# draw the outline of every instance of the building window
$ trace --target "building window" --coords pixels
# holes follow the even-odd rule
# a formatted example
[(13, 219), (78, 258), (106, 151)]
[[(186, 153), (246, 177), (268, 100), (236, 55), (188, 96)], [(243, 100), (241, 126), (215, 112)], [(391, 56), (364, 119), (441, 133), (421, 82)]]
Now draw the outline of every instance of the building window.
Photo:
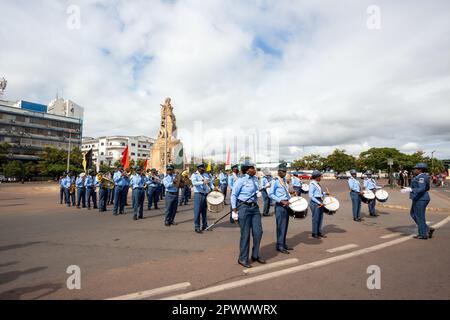
[(139, 143), (138, 147), (141, 148), (141, 145)]
[(132, 142), (131, 146), (134, 147), (137, 145), (133, 143)]
[(138, 157), (142, 156), (140, 155), (142, 154), (138, 153)]
[(101, 146), (104, 146), (104, 143), (102, 141)]
[(102, 157), (104, 154), (104, 152), (101, 152)]
[(121, 146), (125, 146), (125, 143), (123, 142), (122, 141)]
[(131, 156), (135, 156), (135, 153), (131, 153)]
[(143, 148), (147, 148), (147, 146), (145, 145), (143, 145)]

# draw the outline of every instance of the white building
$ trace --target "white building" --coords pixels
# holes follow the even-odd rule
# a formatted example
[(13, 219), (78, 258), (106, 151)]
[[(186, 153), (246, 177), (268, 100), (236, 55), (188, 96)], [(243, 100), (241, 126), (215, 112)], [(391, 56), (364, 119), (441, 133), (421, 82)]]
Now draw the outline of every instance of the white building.
[(82, 141), (82, 152), (88, 152), (92, 147), (93, 151), (93, 163), (97, 165), (97, 158), (100, 165), (114, 166), (115, 162), (122, 159), (122, 153), (128, 144), (129, 148), (130, 160), (134, 160), (136, 162), (140, 160), (150, 159), (151, 152), (155, 139), (145, 136), (108, 136), (98, 138), (84, 137)]
[(64, 100), (63, 98), (59, 98), (57, 97), (49, 103), (47, 112), (51, 114), (68, 117), (80, 119), (83, 119), (84, 111), (82, 107), (70, 100)]

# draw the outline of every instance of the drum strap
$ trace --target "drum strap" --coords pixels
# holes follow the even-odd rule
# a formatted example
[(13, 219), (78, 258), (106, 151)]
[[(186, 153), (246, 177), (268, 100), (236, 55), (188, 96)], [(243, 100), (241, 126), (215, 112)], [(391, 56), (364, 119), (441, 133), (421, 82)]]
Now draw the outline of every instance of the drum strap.
[(288, 188), (284, 180), (285, 179), (283, 179), (280, 177), (278, 177), (278, 180), (281, 185), (284, 189), (288, 197), (289, 200), (290, 198), (291, 197), (289, 192), (288, 189)]

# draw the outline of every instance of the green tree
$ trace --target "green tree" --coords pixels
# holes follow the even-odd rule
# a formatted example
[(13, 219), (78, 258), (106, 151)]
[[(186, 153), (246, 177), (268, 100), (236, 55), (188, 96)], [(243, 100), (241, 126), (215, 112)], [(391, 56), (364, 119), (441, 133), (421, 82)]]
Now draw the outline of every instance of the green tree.
[(295, 168), (303, 169), (308, 170), (323, 170), (325, 166), (325, 163), (326, 159), (316, 154), (313, 154), (305, 156), (302, 158), (297, 160), (292, 163), (292, 167)]
[(4, 142), (0, 144), (0, 167), (8, 161), (8, 158), (11, 150), (11, 146), (9, 143), (5, 142)]
[(24, 177), (24, 167), (22, 162), (17, 160), (13, 160), (15, 161), (10, 161), (4, 164), (3, 167), (3, 171), (5, 176), (10, 177), (16, 177), (20, 178)]
[(391, 157), (394, 161), (393, 169), (397, 170), (405, 163), (406, 159), (406, 155), (402, 153), (398, 150), (394, 148), (386, 148), (372, 148), (367, 151), (361, 153), (359, 157), (358, 162), (359, 169), (363, 171), (368, 170), (385, 170), (389, 168), (387, 160)]
[(324, 164), (327, 169), (331, 169), (337, 172), (344, 172), (356, 167), (356, 158), (351, 155), (345, 153), (345, 150), (336, 149), (333, 153), (328, 156), (324, 162)]

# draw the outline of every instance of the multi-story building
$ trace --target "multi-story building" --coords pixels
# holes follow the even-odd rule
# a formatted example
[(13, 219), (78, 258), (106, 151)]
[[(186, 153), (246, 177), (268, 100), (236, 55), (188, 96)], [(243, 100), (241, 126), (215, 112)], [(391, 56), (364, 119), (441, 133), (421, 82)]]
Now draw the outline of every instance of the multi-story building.
[(85, 137), (83, 139), (81, 148), (82, 152), (88, 152), (91, 148), (93, 151), (93, 163), (95, 164), (99, 163), (99, 165), (113, 166), (117, 160), (122, 160), (122, 153), (128, 144), (129, 148), (130, 159), (135, 161), (149, 159), (151, 155), (151, 149), (155, 141), (155, 139), (145, 136), (106, 136), (97, 138)]
[(46, 105), (23, 101), (15, 102), (0, 100), (0, 142), (7, 142), (12, 146), (10, 154), (10, 159), (23, 160), (39, 160), (39, 154), (45, 147), (49, 146), (67, 150), (74, 147), (80, 147), (82, 139), (83, 120), (79, 117), (69, 117), (47, 113), (47, 107)]

